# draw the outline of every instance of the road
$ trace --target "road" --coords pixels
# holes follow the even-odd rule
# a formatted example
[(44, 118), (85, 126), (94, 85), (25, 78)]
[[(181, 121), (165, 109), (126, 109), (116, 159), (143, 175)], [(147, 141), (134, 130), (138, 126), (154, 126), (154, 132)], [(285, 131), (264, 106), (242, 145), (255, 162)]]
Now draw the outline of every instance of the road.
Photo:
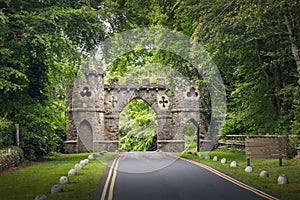
[(232, 178), (213, 169), (205, 166), (199, 166), (198, 164), (185, 161), (176, 157), (156, 152), (129, 152), (123, 154), (118, 158), (111, 162), (99, 186), (95, 200), (106, 200), (104, 199), (115, 200), (197, 200), (201, 199), (208, 200), (216, 200), (220, 199), (229, 200), (242, 200), (276, 199), (275, 197)]

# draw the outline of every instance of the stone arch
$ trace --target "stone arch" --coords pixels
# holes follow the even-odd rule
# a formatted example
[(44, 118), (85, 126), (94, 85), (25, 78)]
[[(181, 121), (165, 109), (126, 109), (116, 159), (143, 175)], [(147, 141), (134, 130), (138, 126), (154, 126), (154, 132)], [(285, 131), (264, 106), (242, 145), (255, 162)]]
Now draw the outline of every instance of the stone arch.
[(198, 122), (193, 118), (190, 119), (185, 122), (185, 123), (183, 131), (185, 132), (185, 131), (187, 124), (191, 123), (192, 124), (195, 126), (196, 130), (196, 140), (197, 142), (196, 147), (196, 151), (199, 152), (200, 148), (200, 126)]
[[(145, 105), (146, 103), (148, 107), (149, 106), (153, 113), (154, 111), (156, 117), (157, 115), (157, 111), (155, 111), (155, 110), (150, 103), (143, 98), (139, 96), (136, 96), (128, 101), (128, 103), (123, 106), (122, 107), (118, 117), (119, 121), (118, 125), (118, 135), (119, 149), (121, 149), (120, 146), (120, 132), (121, 128), (120, 119), (122, 115), (122, 113), (127, 106), (131, 103), (136, 100), (141, 100)], [(146, 127), (149, 128), (150, 127), (155, 129), (154, 132), (155, 132), (155, 136), (153, 138), (152, 144), (154, 144), (155, 142), (154, 149), (152, 149), (149, 151), (153, 150), (157, 150), (157, 144), (158, 126), (157, 119), (155, 119), (155, 125), (151, 124), (148, 126)], [(145, 149), (131, 149), (129, 150), (140, 151), (145, 151)], [(142, 140), (145, 139), (142, 135), (141, 141)], [(133, 134), (133, 138), (135, 137)], [(149, 149), (147, 149), (148, 152)], [(124, 150), (123, 148), (122, 150)]]
[(126, 103), (120, 107), (120, 114), (126, 106), (131, 102), (137, 99), (141, 99), (142, 100), (146, 103), (153, 109), (157, 116), (158, 112), (159, 114), (158, 106), (151, 102), (147, 99), (142, 96), (138, 95), (137, 95), (133, 97), (132, 97), (129, 99), (128, 99), (127, 103)]
[(92, 152), (93, 150), (93, 130), (91, 125), (87, 120), (83, 120), (80, 124), (78, 128), (78, 152)]

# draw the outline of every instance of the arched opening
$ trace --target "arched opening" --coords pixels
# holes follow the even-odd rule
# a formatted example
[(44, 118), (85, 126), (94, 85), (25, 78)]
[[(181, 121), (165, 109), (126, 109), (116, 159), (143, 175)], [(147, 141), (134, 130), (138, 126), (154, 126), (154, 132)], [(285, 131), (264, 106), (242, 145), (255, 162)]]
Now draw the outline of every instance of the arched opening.
[(132, 100), (125, 106), (120, 114), (119, 119), (119, 149), (122, 151), (153, 151), (157, 149), (157, 127), (156, 114), (152, 108), (144, 100), (137, 98)]
[(198, 125), (193, 121), (195, 120), (191, 120), (187, 122), (184, 129), (184, 149), (187, 150), (195, 151), (199, 151), (199, 129)]
[(80, 124), (79, 128), (78, 139), (78, 152), (92, 152), (93, 150), (93, 135), (92, 128), (89, 122), (85, 120)]

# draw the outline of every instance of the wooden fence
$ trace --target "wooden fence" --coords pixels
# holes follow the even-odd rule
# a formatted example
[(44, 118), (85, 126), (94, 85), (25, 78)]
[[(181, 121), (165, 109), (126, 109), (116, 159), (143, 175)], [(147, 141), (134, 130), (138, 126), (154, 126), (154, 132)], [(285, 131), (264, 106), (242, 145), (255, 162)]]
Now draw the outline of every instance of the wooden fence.
[[(220, 137), (218, 140), (218, 145), (230, 145), (242, 148), (245, 148), (245, 142), (246, 138), (281, 138), (286, 136), (280, 135), (226, 135), (226, 137), (221, 139)], [(300, 140), (300, 135), (288, 135), (289, 139), (290, 138), (298, 137)]]

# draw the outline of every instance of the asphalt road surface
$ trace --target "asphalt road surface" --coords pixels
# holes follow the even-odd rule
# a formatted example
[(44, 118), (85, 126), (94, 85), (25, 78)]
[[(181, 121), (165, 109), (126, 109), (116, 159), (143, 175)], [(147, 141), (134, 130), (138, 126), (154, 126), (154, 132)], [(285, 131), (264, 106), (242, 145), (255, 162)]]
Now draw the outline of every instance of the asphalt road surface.
[(217, 200), (221, 199), (228, 200), (248, 200), (271, 199), (278, 199), (271, 195), (252, 187), (207, 166), (200, 166), (196, 163), (192, 163), (172, 156), (156, 152), (129, 152), (127, 153), (122, 153), (120, 157), (113, 160), (110, 164), (99, 186), (95, 200), (148, 200), (197, 200), (201, 199), (206, 200)]

